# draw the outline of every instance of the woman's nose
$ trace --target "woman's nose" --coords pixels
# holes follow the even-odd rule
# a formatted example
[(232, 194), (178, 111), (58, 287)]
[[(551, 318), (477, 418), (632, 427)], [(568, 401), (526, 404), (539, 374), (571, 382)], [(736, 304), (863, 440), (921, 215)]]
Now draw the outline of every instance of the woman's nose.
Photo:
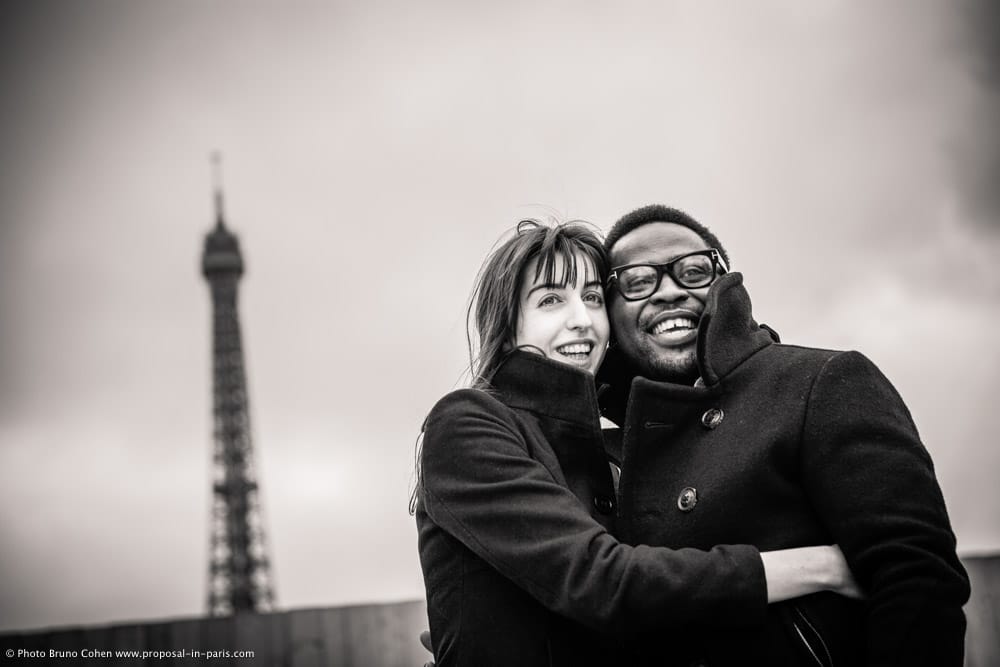
[(569, 316), (567, 320), (567, 327), (571, 329), (587, 329), (593, 326), (593, 321), (589, 310), (582, 299), (577, 298), (571, 300), (569, 304), (570, 310)]

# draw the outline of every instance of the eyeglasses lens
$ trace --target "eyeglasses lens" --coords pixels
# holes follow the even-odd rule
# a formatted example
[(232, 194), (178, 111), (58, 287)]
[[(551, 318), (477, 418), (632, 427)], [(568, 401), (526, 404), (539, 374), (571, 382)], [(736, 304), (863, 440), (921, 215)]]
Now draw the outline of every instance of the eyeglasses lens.
[(714, 277), (714, 266), (712, 258), (707, 255), (692, 255), (679, 260), (668, 267), (672, 277), (682, 286), (688, 288), (696, 288), (708, 285)]

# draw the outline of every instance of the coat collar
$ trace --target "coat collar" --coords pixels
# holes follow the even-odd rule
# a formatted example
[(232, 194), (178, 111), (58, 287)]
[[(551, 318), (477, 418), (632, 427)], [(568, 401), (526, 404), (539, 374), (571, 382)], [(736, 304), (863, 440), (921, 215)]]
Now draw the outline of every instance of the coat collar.
[(664, 391), (672, 395), (694, 401), (700, 396), (717, 392), (721, 381), (747, 359), (763, 348), (778, 340), (777, 335), (770, 328), (759, 325), (753, 318), (750, 298), (743, 284), (743, 274), (736, 272), (722, 275), (708, 291), (705, 308), (700, 319), (697, 343), (697, 353), (702, 386), (690, 387), (668, 382), (659, 382), (636, 376), (617, 348), (610, 351), (598, 375), (599, 380), (610, 384), (610, 390), (601, 396), (606, 409), (606, 415), (620, 424), (630, 390), (641, 387), (644, 393), (658, 394)]
[(743, 284), (743, 275), (737, 272), (723, 275), (709, 291), (705, 309), (700, 320), (697, 347), (698, 360), (702, 379), (706, 386), (711, 387), (717, 384), (743, 362), (758, 351), (776, 340), (776, 334), (768, 328), (761, 327), (753, 318), (750, 298)]
[(590, 426), (598, 421), (597, 392), (593, 375), (583, 370), (545, 357), (539, 354), (521, 350), (513, 350), (491, 378), (491, 387), (501, 401), (512, 408), (523, 409), (546, 416)]

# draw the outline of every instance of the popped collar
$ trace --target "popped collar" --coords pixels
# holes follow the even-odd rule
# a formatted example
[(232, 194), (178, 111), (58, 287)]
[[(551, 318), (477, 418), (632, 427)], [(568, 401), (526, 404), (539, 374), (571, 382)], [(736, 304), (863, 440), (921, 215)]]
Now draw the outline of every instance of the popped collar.
[(511, 408), (526, 410), (535, 414), (575, 424), (590, 431), (596, 437), (600, 437), (600, 426), (598, 408), (598, 392), (593, 375), (579, 368), (524, 350), (514, 350), (500, 366), (491, 380), (491, 386), (498, 399)]

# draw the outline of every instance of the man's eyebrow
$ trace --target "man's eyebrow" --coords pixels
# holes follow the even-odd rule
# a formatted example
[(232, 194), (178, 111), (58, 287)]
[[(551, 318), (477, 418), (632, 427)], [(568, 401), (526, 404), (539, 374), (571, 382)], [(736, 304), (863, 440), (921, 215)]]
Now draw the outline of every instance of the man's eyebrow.
[(663, 261), (656, 261), (652, 259), (646, 259), (642, 261), (634, 260), (636, 261), (622, 262), (611, 266), (616, 269), (625, 266), (650, 265), (657, 266), (668, 264), (678, 259), (696, 254), (704, 254), (710, 252), (712, 248), (705, 248), (693, 250), (685, 250), (681, 252), (673, 254), (667, 259)]

